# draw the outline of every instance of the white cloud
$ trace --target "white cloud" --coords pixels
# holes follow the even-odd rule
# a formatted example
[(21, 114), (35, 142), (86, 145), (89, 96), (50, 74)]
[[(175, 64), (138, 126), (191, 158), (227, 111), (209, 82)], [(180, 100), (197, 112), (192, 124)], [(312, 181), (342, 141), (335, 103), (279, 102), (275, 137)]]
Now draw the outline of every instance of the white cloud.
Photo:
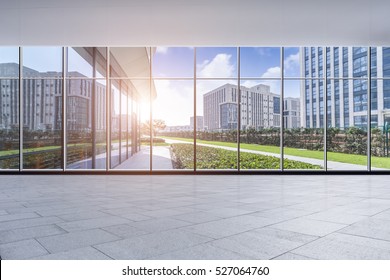
[(298, 53), (289, 55), (285, 60), (284, 63), (285, 68), (288, 70), (293, 69), (299, 67), (299, 51)]
[(168, 47), (157, 47), (156, 49), (156, 53), (162, 54), (166, 54), (168, 51)]
[(212, 61), (204, 60), (199, 66), (200, 70), (198, 72), (199, 77), (206, 77), (210, 78), (223, 77), (233, 77), (235, 73), (235, 67), (231, 61), (231, 56), (232, 55), (220, 53), (222, 54), (217, 54), (213, 59)]
[(262, 78), (276, 78), (280, 77), (280, 67), (270, 67), (272, 68), (268, 68), (266, 72), (260, 77)]

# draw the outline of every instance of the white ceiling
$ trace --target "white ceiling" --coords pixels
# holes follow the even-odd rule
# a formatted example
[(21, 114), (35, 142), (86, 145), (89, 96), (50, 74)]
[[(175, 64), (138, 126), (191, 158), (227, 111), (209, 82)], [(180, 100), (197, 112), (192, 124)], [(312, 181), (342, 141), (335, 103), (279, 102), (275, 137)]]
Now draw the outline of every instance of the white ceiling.
[(377, 45), (390, 46), (390, 0), (266, 0), (143, 0), (33, 0), (0, 0), (0, 45), (36, 45), (119, 46), (167, 45), (171, 46), (190, 45), (200, 46), (209, 45), (262, 45), (266, 46), (329, 45)]

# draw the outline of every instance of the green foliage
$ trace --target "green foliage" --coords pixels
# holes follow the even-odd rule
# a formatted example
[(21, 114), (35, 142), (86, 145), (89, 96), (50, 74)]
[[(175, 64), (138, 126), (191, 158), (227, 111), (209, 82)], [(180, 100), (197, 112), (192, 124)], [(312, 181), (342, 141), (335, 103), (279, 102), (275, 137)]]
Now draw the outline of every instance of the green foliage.
[[(197, 146), (197, 152), (196, 156), (197, 164), (197, 169), (237, 169), (237, 152), (218, 148), (202, 146)], [(240, 169), (280, 169), (280, 159), (276, 157), (262, 155), (253, 153), (241, 152), (240, 157)], [(193, 169), (193, 158), (194, 146), (191, 144), (172, 144), (173, 161), (176, 169)], [(285, 168), (294, 169), (321, 169), (321, 167), (317, 165), (313, 165), (296, 161), (284, 159)]]
[[(367, 155), (367, 131), (357, 127), (351, 127), (346, 129), (334, 128), (327, 128), (327, 150), (331, 152), (360, 155)], [(295, 128), (293, 129), (285, 129), (283, 139), (284, 147), (289, 148), (294, 148), (312, 151), (323, 151), (324, 147), (324, 128)], [(257, 130), (251, 128), (249, 129), (240, 131), (240, 142), (243, 144), (254, 144), (266, 146), (279, 146), (281, 137), (279, 128), (272, 128)], [(237, 130), (219, 132), (213, 131), (197, 131), (197, 140), (231, 143), (237, 143)], [(377, 128), (373, 128), (371, 132), (372, 136), (371, 140), (372, 156), (386, 156), (385, 149), (385, 137), (381, 130)], [(163, 136), (193, 139), (193, 131), (183, 131), (181, 132), (165, 132)]]

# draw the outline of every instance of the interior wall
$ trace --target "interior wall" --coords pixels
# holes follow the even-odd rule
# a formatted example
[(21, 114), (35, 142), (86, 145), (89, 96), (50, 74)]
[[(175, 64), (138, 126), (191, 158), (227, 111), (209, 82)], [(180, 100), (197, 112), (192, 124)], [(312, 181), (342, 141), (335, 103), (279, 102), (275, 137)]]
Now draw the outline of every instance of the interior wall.
[(390, 1), (384, 0), (326, 0), (296, 0), (292, 1), (278, 0), (267, 1), (261, 0), (195, 0), (191, 1), (177, 0), (82, 0), (0, 0), (0, 45), (116, 46), (167, 45), (175, 46), (186, 45), (202, 46), (211, 45), (269, 45), (295, 46), (300, 45), (355, 45), (363, 46), (390, 45), (390, 18), (388, 14), (390, 7)]

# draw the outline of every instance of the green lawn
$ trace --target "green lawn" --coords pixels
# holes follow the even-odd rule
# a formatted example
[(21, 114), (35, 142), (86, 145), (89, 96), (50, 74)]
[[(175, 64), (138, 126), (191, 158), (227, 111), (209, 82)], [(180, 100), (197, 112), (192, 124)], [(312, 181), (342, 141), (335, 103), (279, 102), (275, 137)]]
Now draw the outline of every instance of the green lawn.
[[(327, 155), (329, 161), (331, 161), (361, 165), (367, 165), (367, 156), (361, 155), (346, 154), (342, 153), (328, 152)], [(302, 157), (318, 159), (323, 160), (324, 156), (324, 152), (322, 151), (305, 150), (294, 148), (290, 148), (286, 147), (283, 152), (287, 155), (298, 156)], [(248, 144), (242, 143), (239, 148), (244, 149), (258, 151), (280, 154), (280, 148), (276, 146), (269, 146), (253, 144)], [(371, 159), (371, 163), (373, 167), (390, 169), (390, 158), (382, 157), (374, 157), (374, 155)], [(197, 140), (197, 143), (200, 143), (213, 145), (236, 148), (237, 144), (235, 143), (214, 141)], [(175, 140), (179, 140), (187, 142), (193, 142), (193, 140), (191, 139), (172, 137), (163, 137), (165, 138)]]

